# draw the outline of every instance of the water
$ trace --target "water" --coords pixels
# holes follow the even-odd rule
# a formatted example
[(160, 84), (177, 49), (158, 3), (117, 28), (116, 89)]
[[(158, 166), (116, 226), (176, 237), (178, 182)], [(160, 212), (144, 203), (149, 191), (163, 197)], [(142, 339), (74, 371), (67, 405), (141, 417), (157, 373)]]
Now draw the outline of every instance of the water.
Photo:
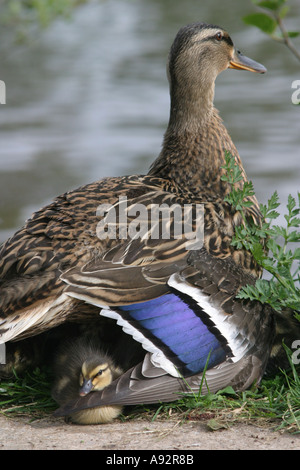
[[(244, 25), (240, 17), (254, 10), (251, 2), (210, 0), (209, 2), (190, 0), (175, 2), (171, 0), (108, 0), (79, 7), (70, 21), (57, 21), (45, 31), (37, 32), (24, 44), (18, 45), (12, 42), (13, 31), (2, 29), (0, 45), (0, 79), (5, 81), (7, 89), (7, 104), (0, 107), (0, 241), (4, 241), (36, 210), (63, 192), (105, 176), (147, 172), (150, 165), (159, 152), (169, 113), (169, 96), (165, 68), (167, 53), (179, 26), (198, 20), (219, 24), (228, 29), (236, 45), (247, 55), (264, 64), (269, 71), (265, 76), (230, 70), (218, 76), (215, 102), (239, 150), (249, 177), (253, 181), (258, 198), (263, 202), (277, 189), (281, 200), (285, 202), (289, 193), (295, 195), (299, 190), (300, 162), (299, 155), (300, 133), (299, 118), (300, 108), (291, 103), (291, 83), (300, 78), (300, 64), (284, 47), (274, 43), (255, 29)], [(291, 28), (297, 29), (300, 7), (298, 0), (293, 0)]]

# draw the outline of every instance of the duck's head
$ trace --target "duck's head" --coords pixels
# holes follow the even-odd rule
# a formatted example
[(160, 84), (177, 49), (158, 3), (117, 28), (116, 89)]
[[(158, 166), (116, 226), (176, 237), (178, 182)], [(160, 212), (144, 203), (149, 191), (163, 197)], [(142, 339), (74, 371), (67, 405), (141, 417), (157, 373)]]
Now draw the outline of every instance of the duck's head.
[(111, 383), (113, 378), (112, 370), (112, 366), (106, 358), (92, 358), (86, 360), (82, 365), (79, 381), (80, 388), (79, 389), (79, 395), (84, 396), (93, 391), (100, 391)]
[(232, 40), (227, 32), (219, 26), (202, 23), (196, 23), (181, 28), (177, 34), (170, 50), (168, 66), (168, 75), (171, 91), (171, 97), (175, 99), (177, 104), (181, 97), (187, 99), (191, 102), (199, 101), (199, 97), (206, 98), (211, 102), (213, 98), (214, 82), (219, 73), (228, 68), (240, 70), (247, 70), (252, 72), (263, 73), (267, 71), (264, 66), (245, 56), (235, 48)]

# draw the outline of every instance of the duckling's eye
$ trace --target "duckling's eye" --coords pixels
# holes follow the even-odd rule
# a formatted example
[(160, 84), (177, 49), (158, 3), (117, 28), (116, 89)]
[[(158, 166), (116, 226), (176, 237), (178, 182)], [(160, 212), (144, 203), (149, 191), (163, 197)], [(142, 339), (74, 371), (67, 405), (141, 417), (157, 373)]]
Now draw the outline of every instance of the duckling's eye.
[(100, 370), (96, 375), (95, 377), (100, 376), (103, 374), (103, 370)]
[(221, 32), (217, 32), (219, 33), (216, 33), (215, 38), (219, 41), (221, 41), (223, 37), (223, 34)]

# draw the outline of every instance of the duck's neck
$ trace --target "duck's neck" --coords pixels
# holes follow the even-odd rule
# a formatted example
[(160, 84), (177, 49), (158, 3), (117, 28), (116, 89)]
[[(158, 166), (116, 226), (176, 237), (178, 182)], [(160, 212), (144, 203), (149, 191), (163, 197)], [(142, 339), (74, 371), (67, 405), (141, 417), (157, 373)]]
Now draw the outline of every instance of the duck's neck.
[(188, 96), (176, 96), (176, 92), (171, 93), (172, 98), (169, 124), (164, 139), (162, 151), (150, 170), (148, 174), (170, 180), (177, 187), (192, 191), (195, 196), (205, 194), (209, 197), (210, 192), (213, 197), (222, 197), (231, 190), (230, 186), (220, 179), (222, 173), (221, 166), (225, 164), (224, 151), (228, 149), (236, 158), (238, 164), (242, 167), (237, 151), (213, 104), (214, 86), (204, 92)]
[(187, 131), (190, 133), (197, 134), (199, 130), (206, 122), (210, 120), (213, 112), (213, 102), (215, 89), (214, 84), (207, 85), (200, 81), (197, 87), (193, 84), (184, 84), (172, 84), (170, 92), (171, 96), (170, 115), (168, 127), (167, 131), (171, 131), (172, 133), (181, 134)]

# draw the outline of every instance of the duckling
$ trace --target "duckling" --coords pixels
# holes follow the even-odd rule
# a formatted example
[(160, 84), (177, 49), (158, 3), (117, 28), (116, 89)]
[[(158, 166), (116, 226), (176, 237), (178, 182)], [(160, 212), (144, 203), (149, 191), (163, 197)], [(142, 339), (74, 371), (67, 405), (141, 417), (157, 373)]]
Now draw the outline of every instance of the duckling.
[[(55, 358), (53, 369), (55, 378), (52, 390), (52, 396), (59, 405), (64, 405), (77, 399), (85, 396), (93, 392), (102, 390), (110, 384), (124, 372), (115, 365), (111, 357), (107, 354), (103, 352), (99, 346), (91, 343), (84, 339), (80, 338), (68, 345), (63, 346)], [(101, 406), (86, 410), (78, 411), (71, 414), (69, 418), (73, 422), (79, 424), (93, 424), (108, 423), (118, 416), (122, 411), (122, 406)]]

